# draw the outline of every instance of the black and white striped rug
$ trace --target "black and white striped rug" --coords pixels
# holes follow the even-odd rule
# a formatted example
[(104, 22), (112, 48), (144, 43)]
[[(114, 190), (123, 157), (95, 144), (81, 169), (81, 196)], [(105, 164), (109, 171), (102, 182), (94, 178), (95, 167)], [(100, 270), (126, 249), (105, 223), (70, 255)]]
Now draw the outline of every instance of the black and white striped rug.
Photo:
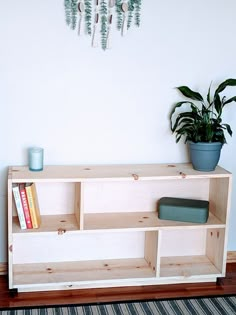
[(159, 301), (136, 302), (130, 303), (101, 304), (78, 306), (67, 306), (57, 307), (24, 309), (10, 310), (1, 310), (0, 315), (74, 315), (149, 315), (212, 315), (236, 315), (236, 296), (229, 296), (227, 297), (201, 298), (171, 300)]

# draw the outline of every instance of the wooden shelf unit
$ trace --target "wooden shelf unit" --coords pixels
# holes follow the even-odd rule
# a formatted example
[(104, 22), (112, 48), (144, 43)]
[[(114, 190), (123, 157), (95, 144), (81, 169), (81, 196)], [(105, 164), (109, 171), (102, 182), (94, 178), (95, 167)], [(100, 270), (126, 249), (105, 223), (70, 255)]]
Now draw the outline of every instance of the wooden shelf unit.
[[(27, 166), (19, 167), (9, 167), (8, 182), (8, 215), (9, 269), (9, 288), (21, 291), (33, 291), (126, 286), (215, 281), (225, 275), (227, 247), (227, 241), (232, 175), (221, 167), (212, 172), (200, 172), (193, 170), (191, 164), (146, 164), (142, 165), (108, 165), (86, 166), (46, 166), (42, 172), (30, 172)], [(209, 200), (210, 212), (208, 221), (204, 224), (159, 220), (157, 212), (160, 197), (173, 197)], [(39, 229), (21, 230), (19, 224), (13, 199), (12, 190), (13, 183), (28, 183), (33, 181), (36, 185), (42, 221)]]

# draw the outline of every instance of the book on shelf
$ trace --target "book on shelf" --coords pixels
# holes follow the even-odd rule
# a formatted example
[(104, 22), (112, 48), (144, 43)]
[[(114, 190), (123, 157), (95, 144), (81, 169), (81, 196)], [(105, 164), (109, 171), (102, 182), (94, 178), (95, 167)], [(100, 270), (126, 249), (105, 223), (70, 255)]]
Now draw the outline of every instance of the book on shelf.
[(31, 229), (33, 228), (32, 223), (31, 217), (30, 215), (30, 211), (27, 198), (26, 192), (25, 185), (24, 183), (20, 183), (19, 186), (20, 195), (23, 209), (26, 222), (27, 229)]
[(38, 201), (36, 188), (35, 183), (26, 183), (25, 187), (30, 213), (33, 228), (39, 228), (39, 227), (41, 223), (40, 210)]
[(13, 184), (13, 185), (12, 189), (15, 203), (16, 209), (18, 216), (19, 222), (21, 229), (27, 229), (26, 221), (25, 219), (24, 212), (22, 204), (20, 195), (19, 186), (18, 184)]

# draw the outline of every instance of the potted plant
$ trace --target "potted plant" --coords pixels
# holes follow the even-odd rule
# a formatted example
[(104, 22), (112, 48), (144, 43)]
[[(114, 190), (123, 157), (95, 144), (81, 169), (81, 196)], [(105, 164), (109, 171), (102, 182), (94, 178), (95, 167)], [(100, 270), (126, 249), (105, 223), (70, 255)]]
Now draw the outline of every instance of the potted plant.
[[(219, 94), (224, 91), (226, 87), (232, 86), (236, 86), (236, 79), (227, 79), (218, 86), (213, 94), (211, 92), (211, 85), (210, 85), (205, 101), (202, 95), (186, 86), (177, 87), (183, 96), (190, 99), (175, 103), (170, 115), (171, 127), (172, 132), (176, 134), (176, 143), (183, 137), (185, 138), (185, 143), (188, 143), (189, 147), (190, 157), (194, 169), (201, 171), (210, 171), (214, 170), (219, 161), (222, 145), (226, 143), (225, 132), (232, 136), (232, 132), (231, 127), (227, 124), (222, 122), (222, 115), (224, 107), (228, 104), (236, 100), (236, 96), (228, 98)], [(176, 110), (184, 106), (184, 110), (177, 115)]]

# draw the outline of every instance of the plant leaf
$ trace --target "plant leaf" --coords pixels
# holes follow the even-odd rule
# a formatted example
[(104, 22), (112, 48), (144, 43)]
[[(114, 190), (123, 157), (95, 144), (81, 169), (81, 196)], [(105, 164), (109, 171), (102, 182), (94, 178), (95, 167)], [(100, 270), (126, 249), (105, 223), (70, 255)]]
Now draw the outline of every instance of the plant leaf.
[(215, 93), (214, 100), (214, 104), (216, 112), (220, 115), (221, 115), (223, 105), (220, 99), (220, 97), (218, 93)]
[(184, 104), (189, 104), (195, 106), (192, 102), (187, 101), (184, 101), (176, 103), (172, 110), (170, 114), (170, 119), (171, 119), (176, 109), (179, 108)]
[(232, 136), (232, 132), (233, 133), (230, 126), (227, 124), (222, 124), (222, 126), (224, 126), (229, 134), (231, 136)]
[(179, 86), (181, 87), (177, 87), (177, 88), (184, 96), (193, 100), (196, 100), (204, 102), (203, 101), (203, 97), (197, 92), (193, 91), (189, 88), (186, 86)]
[(207, 96), (207, 100), (210, 106), (211, 101), (210, 103), (210, 94), (212, 82), (211, 83), (209, 87)]
[(223, 106), (225, 106), (225, 105), (234, 101), (236, 102), (236, 96), (235, 96), (231, 98), (224, 102), (223, 101)]
[(183, 112), (185, 113), (181, 113), (177, 116), (174, 126), (172, 127), (171, 128), (172, 131), (175, 131), (178, 125), (180, 125), (183, 118), (187, 118), (192, 119), (193, 123), (194, 121), (196, 116), (197, 115), (191, 112)]
[(236, 79), (228, 79), (226, 80), (219, 85), (215, 92), (215, 95), (221, 92), (228, 86), (236, 86)]

